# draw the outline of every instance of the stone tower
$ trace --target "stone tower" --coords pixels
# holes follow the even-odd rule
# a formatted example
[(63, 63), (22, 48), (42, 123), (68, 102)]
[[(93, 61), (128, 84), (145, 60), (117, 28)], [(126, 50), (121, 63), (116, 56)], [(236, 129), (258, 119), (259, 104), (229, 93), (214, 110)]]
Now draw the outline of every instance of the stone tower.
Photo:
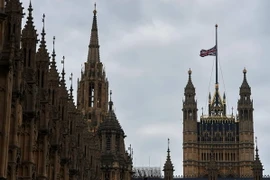
[(168, 144), (167, 157), (166, 161), (164, 165), (163, 172), (164, 170), (164, 180), (173, 180), (173, 177), (174, 167), (171, 160), (170, 154), (169, 141), (170, 141), (168, 138)]
[(243, 75), (244, 75), (242, 84), (240, 88), (240, 93), (239, 91), (240, 98), (238, 101), (238, 106), (237, 110), (238, 110), (239, 132), (239, 150), (240, 172), (240, 176), (247, 175), (251, 176), (252, 174), (251, 166), (253, 162), (254, 158), (254, 138), (253, 117), (253, 100), (251, 100), (251, 89), (247, 81), (247, 77), (246, 76), (247, 71), (245, 68), (243, 71)]
[(197, 155), (198, 151), (197, 146), (197, 103), (195, 99), (195, 88), (192, 82), (191, 77), (192, 72), (190, 69), (188, 72), (188, 82), (185, 88), (184, 94), (185, 96), (183, 103), (183, 110), (182, 108), (183, 114), (183, 159), (184, 175), (187, 176), (192, 176), (196, 177), (198, 174), (198, 162)]
[(131, 180), (132, 170), (132, 161), (130, 155), (125, 151), (125, 147), (124, 138), (126, 137), (124, 132), (117, 118), (113, 109), (113, 103), (110, 97), (109, 105), (109, 109), (104, 120), (100, 125), (98, 129), (98, 135), (100, 140), (101, 154), (100, 160), (101, 162), (102, 177), (101, 180), (112, 180), (116, 179), (123, 180)]
[(246, 78), (246, 71), (244, 68), (244, 79), (240, 89), (240, 98), (238, 102), (238, 116), (230, 115), (226, 113), (226, 97), (224, 92), (223, 99), (220, 94), (218, 81), (216, 81), (213, 97), (209, 92), (208, 114), (206, 115), (202, 114), (199, 121), (197, 123), (197, 110), (195, 98), (195, 89), (191, 81), (191, 71), (189, 71), (189, 79), (185, 91), (185, 99), (183, 105), (183, 142), (184, 162), (183, 171), (185, 177), (203, 177), (214, 178), (213, 174), (210, 173), (209, 166), (211, 161), (215, 161), (217, 165), (215, 172), (215, 177), (226, 177), (230, 178), (245, 177), (253, 177), (251, 167), (253, 162), (254, 152), (253, 110), (253, 101), (250, 99), (251, 91)]
[(85, 61), (84, 70), (81, 74), (81, 79), (78, 84), (78, 93), (77, 97), (78, 100), (77, 105), (79, 110), (81, 110), (85, 118), (88, 122), (89, 130), (93, 132), (97, 130), (97, 126), (98, 127), (102, 121), (108, 109), (108, 82), (106, 76), (105, 70), (104, 70), (102, 62), (100, 61), (99, 48), (98, 32), (97, 21), (97, 12), (95, 7), (94, 13), (89, 46), (87, 62)]

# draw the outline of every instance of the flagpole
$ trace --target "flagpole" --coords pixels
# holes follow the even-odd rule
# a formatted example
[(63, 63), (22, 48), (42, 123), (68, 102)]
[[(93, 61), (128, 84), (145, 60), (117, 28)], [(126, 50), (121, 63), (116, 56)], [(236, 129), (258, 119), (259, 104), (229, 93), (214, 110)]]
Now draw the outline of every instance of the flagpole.
[(216, 28), (215, 31), (216, 40), (215, 38), (216, 42), (215, 41), (216, 45), (216, 86), (215, 84), (216, 88), (216, 102), (217, 104), (215, 105), (218, 105), (218, 88), (219, 90), (218, 83), (218, 51), (217, 36), (217, 31), (218, 25), (216, 24), (215, 27)]

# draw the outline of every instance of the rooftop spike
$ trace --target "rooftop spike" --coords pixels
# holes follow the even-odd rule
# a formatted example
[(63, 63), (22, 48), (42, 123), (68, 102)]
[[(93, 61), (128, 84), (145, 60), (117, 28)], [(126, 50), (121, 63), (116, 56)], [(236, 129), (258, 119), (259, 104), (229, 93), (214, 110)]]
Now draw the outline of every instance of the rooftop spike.
[(42, 22), (43, 24), (41, 36), (41, 42), (40, 47), (46, 48), (44, 47), (46, 47), (45, 34), (46, 36), (45, 29), (45, 14), (43, 14)]
[(96, 17), (97, 12), (96, 8), (96, 4), (95, 2), (94, 8), (93, 15), (94, 13), (92, 26), (91, 33), (90, 41), (89, 45), (88, 56), (87, 61), (90, 62), (100, 62), (99, 49), (98, 31), (97, 22), (97, 15)]
[(256, 150), (255, 158), (258, 159), (259, 159), (258, 150), (258, 149), (257, 136), (256, 138), (255, 136), (255, 141), (256, 147), (255, 152)]
[(69, 79), (71, 83), (70, 88), (70, 99), (73, 99), (73, 86), (72, 88), (73, 80), (73, 74), (72, 72)]
[(62, 73), (61, 72), (62, 77), (61, 82), (64, 83), (65, 81), (65, 76), (64, 78), (65, 74), (64, 66), (65, 60), (65, 56), (63, 56), (63, 58), (61, 62), (63, 64)]
[(168, 151), (168, 156), (170, 156), (170, 146), (169, 148), (170, 143), (170, 139), (168, 137), (168, 148), (167, 153)]
[(110, 111), (114, 110), (112, 109), (113, 105), (112, 98), (112, 90), (110, 90), (110, 96), (109, 107), (109, 111)]
[(55, 36), (53, 36), (53, 45), (52, 58), (52, 64), (54, 67), (56, 63), (55, 58), (56, 57), (55, 50)]

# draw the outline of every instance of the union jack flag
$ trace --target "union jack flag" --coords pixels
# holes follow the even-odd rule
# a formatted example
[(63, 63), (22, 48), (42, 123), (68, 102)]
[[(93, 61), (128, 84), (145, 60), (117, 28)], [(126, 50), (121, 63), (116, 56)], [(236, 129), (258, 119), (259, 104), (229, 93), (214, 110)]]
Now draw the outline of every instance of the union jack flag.
[(201, 49), (203, 50), (200, 51), (200, 55), (201, 57), (210, 56), (216, 56), (217, 54), (217, 49), (215, 45), (214, 47), (208, 50)]

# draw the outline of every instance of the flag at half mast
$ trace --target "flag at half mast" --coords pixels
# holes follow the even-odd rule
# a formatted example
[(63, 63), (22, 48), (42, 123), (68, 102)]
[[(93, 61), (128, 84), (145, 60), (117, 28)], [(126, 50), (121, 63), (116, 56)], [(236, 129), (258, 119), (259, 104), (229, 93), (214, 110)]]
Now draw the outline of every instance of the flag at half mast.
[(200, 52), (200, 56), (202, 57), (209, 56), (216, 56), (217, 54), (217, 46), (214, 46), (213, 48), (206, 50), (202, 49)]

